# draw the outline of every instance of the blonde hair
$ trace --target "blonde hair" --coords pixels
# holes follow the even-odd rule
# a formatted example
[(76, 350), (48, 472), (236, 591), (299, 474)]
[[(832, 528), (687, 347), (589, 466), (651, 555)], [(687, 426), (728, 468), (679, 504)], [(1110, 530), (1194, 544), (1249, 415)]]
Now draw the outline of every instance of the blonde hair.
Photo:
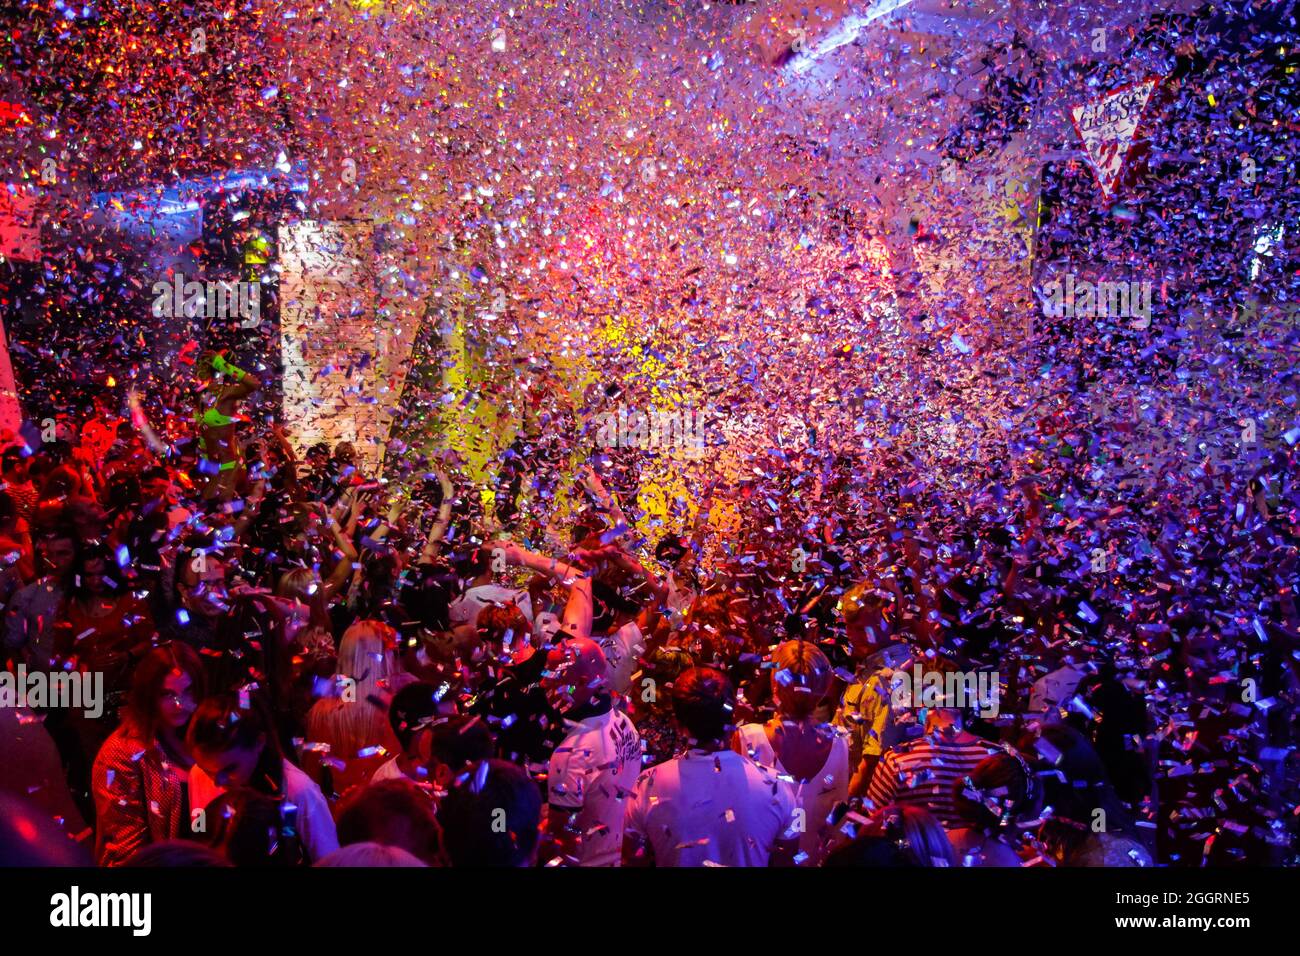
[(280, 576), (275, 588), (275, 596), (284, 599), (290, 599), (309, 607), (311, 626), (332, 630), (326, 605), (323, 585), (317, 573), (309, 568), (303, 567), (291, 570)]
[(396, 633), (390, 626), (376, 620), (361, 620), (349, 627), (340, 641), (336, 663), (336, 678), (346, 678), (355, 683), (355, 696), (322, 698), (313, 705), (307, 716), (307, 730), (310, 741), (329, 744), (332, 755), (346, 761), (354, 760), (362, 749), (379, 745), (395, 751), (397, 746), (387, 715), (388, 699), (410, 679), (401, 669), (396, 654)]

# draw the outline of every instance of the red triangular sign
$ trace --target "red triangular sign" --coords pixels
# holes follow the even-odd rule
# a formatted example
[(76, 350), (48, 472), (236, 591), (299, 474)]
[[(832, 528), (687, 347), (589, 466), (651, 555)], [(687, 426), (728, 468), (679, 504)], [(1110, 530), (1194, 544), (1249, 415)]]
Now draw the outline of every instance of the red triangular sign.
[(1098, 180), (1107, 199), (1112, 197), (1126, 159), (1132, 147), (1140, 121), (1159, 79), (1154, 77), (1140, 82), (1118, 88), (1082, 106), (1072, 107), (1071, 112), (1073, 121)]

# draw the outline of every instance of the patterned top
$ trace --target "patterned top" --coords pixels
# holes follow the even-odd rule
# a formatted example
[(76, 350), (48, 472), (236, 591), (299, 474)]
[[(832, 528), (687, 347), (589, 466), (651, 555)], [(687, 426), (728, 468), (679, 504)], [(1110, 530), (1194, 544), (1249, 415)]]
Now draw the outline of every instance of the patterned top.
[(986, 741), (954, 742), (935, 734), (902, 744), (886, 752), (876, 768), (870, 784), (868, 798), (877, 809), (892, 803), (920, 805), (931, 812), (947, 830), (966, 825), (956, 810), (953, 792), (956, 781), (965, 777), (986, 757), (1001, 752), (999, 747)]
[(134, 735), (125, 722), (105, 742), (95, 760), (92, 773), (92, 786), (97, 818), (95, 860), (101, 866), (119, 866), (145, 845), (175, 838), (189, 831), (186, 791), (188, 769), (169, 759), (157, 744)]

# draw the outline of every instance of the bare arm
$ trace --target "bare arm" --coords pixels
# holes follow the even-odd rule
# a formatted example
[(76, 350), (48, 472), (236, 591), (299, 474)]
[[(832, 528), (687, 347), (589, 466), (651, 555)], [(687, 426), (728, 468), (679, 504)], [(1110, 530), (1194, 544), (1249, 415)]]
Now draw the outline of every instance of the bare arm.
[(562, 582), (569, 587), (569, 597), (564, 613), (562, 627), (572, 637), (590, 637), (593, 617), (592, 579), (581, 569), (573, 565), (527, 551), (515, 545), (499, 542), (488, 544), (494, 551), (499, 550), (503, 552), (507, 564), (511, 566), (524, 567)]
[(432, 563), (439, 554), (450, 523), (454, 490), (452, 483), (446, 473), (440, 470), (437, 474), (441, 485), (442, 498), (437, 517), (431, 529), (419, 559), (419, 563)]
[(620, 540), (631, 527), (617, 500), (605, 487), (599, 476), (594, 469), (589, 466), (585, 470), (584, 481), (585, 486), (599, 504), (609, 515), (613, 521), (616, 528), (622, 529), (616, 536), (614, 540)]
[(341, 527), (336, 519), (325, 510), (324, 519), (327, 523), (334, 540), (335, 547), (341, 555), (330, 576), (322, 585), (323, 594), (326, 601), (343, 592), (353, 573), (358, 554), (352, 542), (352, 534), (355, 530), (356, 512), (354, 507), (346, 529)]
[(285, 487), (292, 501), (303, 501), (303, 493), (298, 474), (299, 462), (285, 431), (280, 425), (276, 424), (271, 426), (271, 434), (285, 461), (284, 470)]

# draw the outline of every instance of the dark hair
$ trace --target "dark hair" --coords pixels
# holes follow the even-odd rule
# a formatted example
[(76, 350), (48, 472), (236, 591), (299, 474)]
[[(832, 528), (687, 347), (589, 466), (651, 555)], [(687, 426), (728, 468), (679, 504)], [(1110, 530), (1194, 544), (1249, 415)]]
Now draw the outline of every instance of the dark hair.
[(844, 867), (898, 868), (919, 867), (919, 864), (896, 841), (886, 836), (873, 833), (864, 833), (849, 843), (839, 847), (828, 854), (822, 865), (829, 868)]
[(1040, 841), (1063, 860), (1079, 850), (1092, 834), (1091, 826), (1098, 811), (1103, 814), (1107, 833), (1132, 833), (1132, 817), (1108, 781), (1102, 761), (1086, 737), (1078, 731), (1066, 725), (1049, 725), (1042, 728), (1039, 740), (1032, 745), (1040, 757), (1043, 788), (1044, 819), (1038, 831)]
[(457, 576), (463, 580), (471, 580), (487, 572), (491, 566), (491, 551), (485, 547), (460, 548), (451, 556), (451, 564)]
[(734, 694), (730, 681), (721, 671), (710, 667), (694, 667), (680, 674), (674, 682), (672, 693), (673, 711), (678, 721), (697, 742), (704, 743), (725, 740), (732, 727), (731, 722)]
[(133, 868), (180, 868), (227, 867), (232, 865), (220, 852), (203, 844), (177, 839), (148, 844), (140, 849), (124, 862), (123, 866)]
[(439, 702), (437, 688), (430, 683), (419, 681), (404, 686), (395, 694), (390, 702), (388, 713), (389, 722), (398, 741), (404, 749), (408, 747), (416, 732), (420, 727), (437, 715)]
[(128, 472), (118, 472), (109, 480), (105, 500), (105, 505), (110, 514), (135, 513), (142, 504), (141, 486), (137, 476)]
[(458, 773), (468, 764), (476, 764), (491, 757), (495, 751), (495, 737), (483, 719), (475, 716), (458, 715), (434, 724), (432, 729), (431, 752), (436, 759)]
[(661, 539), (655, 549), (654, 556), (659, 561), (670, 564), (674, 563), (686, 554), (689, 548), (682, 537), (670, 534)]
[(411, 574), (400, 585), (400, 605), (405, 619), (399, 623), (399, 629), (408, 637), (421, 627), (436, 631), (450, 630), (449, 607), (453, 597), (453, 589), (450, 579), (454, 576), (444, 568), (422, 566), (411, 570)]
[(436, 865), (441, 859), (441, 832), (431, 798), (411, 781), (392, 778), (351, 791), (342, 801), (337, 816), (337, 827), (340, 846), (358, 843), (373, 842), (406, 850), (429, 865)]
[(86, 597), (89, 593), (83, 581), (86, 566), (93, 561), (102, 561), (106, 566), (104, 577), (106, 590), (115, 596), (123, 591), (123, 574), (116, 561), (114, 554), (107, 545), (97, 541), (86, 542), (79, 550), (73, 568), (71, 585), (69, 589), (69, 597), (79, 599)]
[(0, 466), (7, 472), (17, 462), (21, 461), (26, 457), (23, 453), (23, 449), (19, 446), (14, 445), (7, 448), (0, 455)]
[(42, 528), (38, 536), (39, 541), (68, 540), (76, 544), (78, 540), (77, 532), (68, 524), (60, 522)]
[(301, 864), (304, 858), (302, 847), (291, 821), (286, 820), (286, 803), (250, 787), (237, 787), (224, 792), (212, 800), (205, 809), (209, 845), (218, 850), (233, 865), (239, 867), (278, 866), (295, 866)]
[(124, 719), (139, 736), (148, 741), (155, 739), (158, 728), (159, 702), (166, 678), (175, 670), (181, 670), (191, 678), (191, 692), (195, 700), (201, 700), (204, 694), (205, 674), (199, 655), (188, 645), (179, 641), (171, 641), (148, 651), (136, 666), (127, 698)]
[(1070, 726), (1056, 724), (1044, 726), (1040, 732), (1040, 741), (1033, 745), (1043, 763), (1044, 802), (1053, 808), (1052, 816), (1091, 825), (1094, 812), (1098, 808), (1105, 810), (1108, 830), (1125, 830), (1131, 827), (1131, 819), (1109, 782), (1103, 762), (1085, 735)]
[(151, 481), (165, 481), (169, 482), (171, 477), (167, 468), (161, 465), (152, 465), (142, 469), (139, 474), (139, 481), (141, 485)]
[(1023, 761), (1008, 753), (998, 753), (985, 758), (965, 777), (954, 782), (954, 806), (960, 817), (972, 827), (986, 831), (1012, 825), (1021, 820), (1027, 819), (1036, 812), (1037, 781)]
[(612, 628), (617, 614), (635, 615), (640, 612), (642, 605), (606, 582), (596, 579), (593, 583), (593, 615), (592, 632), (597, 634), (605, 632)]
[(954, 867), (958, 865), (956, 853), (942, 826), (932, 814), (921, 806), (906, 804), (885, 806), (873, 821), (879, 829), (874, 831), (892, 840), (912, 860), (912, 865), (920, 867)]
[(261, 739), (264, 744), (250, 785), (261, 792), (276, 797), (283, 797), (283, 756), (264, 703), (257, 694), (249, 692), (247, 706), (241, 706), (240, 694), (224, 693), (207, 697), (199, 705), (191, 719), (187, 734), (187, 744), (192, 752), (200, 749), (215, 752), (237, 749), (252, 749)]
[[(537, 786), (522, 768), (502, 760), (493, 759), (482, 762), (462, 775), (441, 802), (438, 812), (438, 819), (443, 829), (445, 847), (453, 866), (514, 867), (527, 863), (537, 845), (542, 797)], [(500, 811), (504, 811), (504, 822), (500, 818)]]
[(58, 498), (66, 498), (81, 487), (81, 477), (76, 469), (66, 464), (60, 464), (50, 471), (43, 480), (39, 492), (39, 497), (42, 501)]

